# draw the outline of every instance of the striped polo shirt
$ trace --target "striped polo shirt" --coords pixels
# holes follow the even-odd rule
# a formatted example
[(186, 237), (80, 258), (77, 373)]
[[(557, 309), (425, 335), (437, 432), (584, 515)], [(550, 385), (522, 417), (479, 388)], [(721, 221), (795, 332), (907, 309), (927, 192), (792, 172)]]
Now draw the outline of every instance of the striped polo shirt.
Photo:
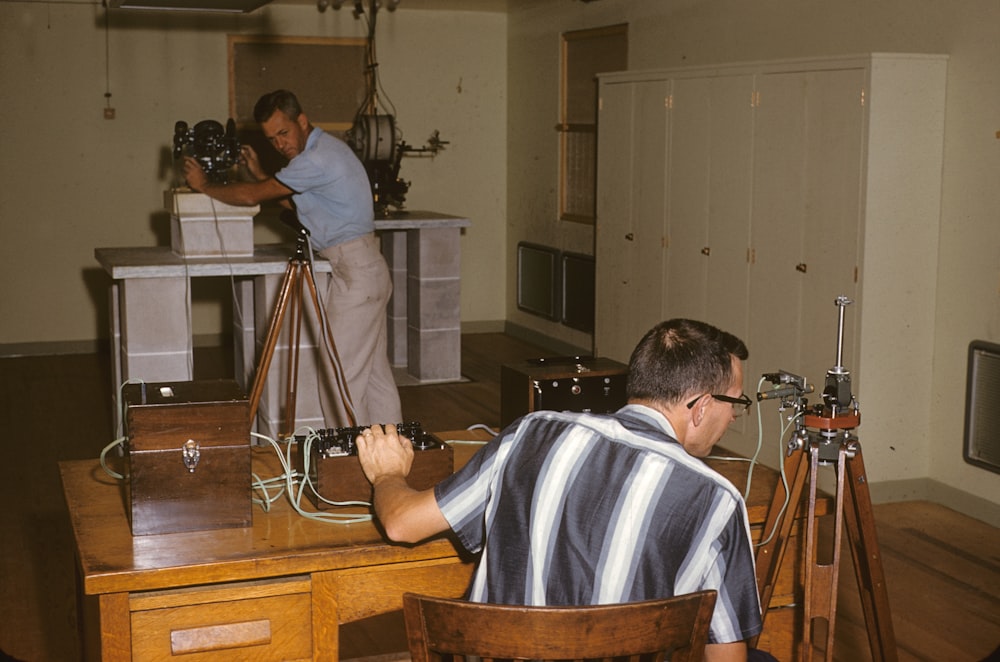
[(708, 640), (713, 644), (744, 640), (761, 632), (761, 618), (747, 515), (742, 497), (729, 481), (686, 452), (674, 438), (670, 424), (661, 413), (642, 405), (628, 405), (612, 416), (538, 411), (514, 422), (473, 457), (461, 470), (436, 486), (435, 495), (441, 511), (467, 551), (481, 554), (468, 594), (469, 600), (506, 604), (549, 605), (608, 604), (668, 597), (706, 589), (719, 591)]

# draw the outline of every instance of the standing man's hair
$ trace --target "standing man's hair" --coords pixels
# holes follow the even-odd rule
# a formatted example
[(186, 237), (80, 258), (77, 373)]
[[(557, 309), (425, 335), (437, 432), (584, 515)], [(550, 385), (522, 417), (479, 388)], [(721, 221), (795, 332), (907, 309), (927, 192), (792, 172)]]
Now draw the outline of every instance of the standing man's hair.
[(291, 120), (295, 120), (303, 111), (296, 96), (288, 90), (280, 89), (261, 96), (254, 107), (254, 118), (256, 122), (262, 123), (268, 120), (276, 111), (280, 111)]
[(674, 405), (691, 394), (722, 393), (731, 387), (733, 378), (732, 355), (743, 361), (748, 357), (747, 347), (739, 338), (704, 322), (684, 319), (673, 319), (662, 322), (646, 333), (631, 355), (627, 383), (627, 395), (630, 400), (650, 400)]

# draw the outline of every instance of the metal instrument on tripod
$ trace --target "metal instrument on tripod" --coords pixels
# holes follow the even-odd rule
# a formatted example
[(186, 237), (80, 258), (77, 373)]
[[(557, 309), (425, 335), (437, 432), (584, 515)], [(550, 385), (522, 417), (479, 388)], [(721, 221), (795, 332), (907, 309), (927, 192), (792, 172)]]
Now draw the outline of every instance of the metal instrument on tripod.
[[(809, 483), (805, 546), (804, 617), (801, 661), (808, 662), (812, 659), (815, 618), (825, 619), (827, 623), (824, 653), (827, 661), (832, 662), (842, 533), (845, 522), (873, 660), (894, 662), (898, 658), (883, 569), (875, 530), (872, 506), (860, 443), (854, 431), (860, 423), (860, 408), (851, 390), (851, 374), (842, 364), (843, 335), (845, 307), (854, 302), (841, 295), (834, 302), (839, 309), (836, 363), (826, 374), (821, 404), (810, 408), (804, 395), (813, 391), (803, 378), (786, 372), (765, 374), (764, 379), (774, 384), (773, 390), (758, 393), (758, 400), (779, 399), (781, 408), (794, 410), (795, 428), (788, 444), (785, 472), (789, 477), (786, 502), (786, 488), (779, 482), (765, 522), (764, 535), (772, 534), (757, 550), (756, 568), (762, 606), (769, 604), (790, 536), (795, 513), (800, 503), (807, 478)], [(835, 519), (830, 563), (818, 563), (816, 507), (818, 474), (820, 466), (834, 466), (836, 473)]]

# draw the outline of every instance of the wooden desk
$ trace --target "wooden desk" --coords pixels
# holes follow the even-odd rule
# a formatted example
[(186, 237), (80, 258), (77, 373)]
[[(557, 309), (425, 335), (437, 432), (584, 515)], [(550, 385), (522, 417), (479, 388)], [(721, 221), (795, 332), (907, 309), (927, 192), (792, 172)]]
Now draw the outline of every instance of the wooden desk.
[[(339, 625), (400, 609), (404, 590), (454, 597), (463, 595), (473, 569), (444, 538), (413, 546), (389, 544), (371, 521), (346, 525), (319, 523), (299, 516), (283, 498), (266, 513), (255, 506), (252, 527), (133, 537), (128, 526), (120, 482), (108, 476), (96, 460), (60, 462), (61, 479), (75, 537), (81, 593), (99, 598), (101, 658), (108, 661), (166, 659), (175, 654), (204, 650), (204, 656), (239, 657), (239, 647), (254, 645), (254, 659), (338, 660)], [(783, 660), (795, 660), (794, 604), (800, 595), (798, 563), (786, 562), (772, 605), (761, 644)], [(778, 476), (773, 470), (757, 467), (748, 509), (758, 534)], [(263, 478), (277, 474), (273, 450), (254, 448), (254, 468)], [(739, 487), (745, 481), (746, 463), (712, 462)], [(439, 432), (442, 439), (483, 439), (483, 431)], [(455, 463), (460, 466), (476, 450), (476, 446), (455, 445)], [(797, 559), (792, 549), (786, 558)]]

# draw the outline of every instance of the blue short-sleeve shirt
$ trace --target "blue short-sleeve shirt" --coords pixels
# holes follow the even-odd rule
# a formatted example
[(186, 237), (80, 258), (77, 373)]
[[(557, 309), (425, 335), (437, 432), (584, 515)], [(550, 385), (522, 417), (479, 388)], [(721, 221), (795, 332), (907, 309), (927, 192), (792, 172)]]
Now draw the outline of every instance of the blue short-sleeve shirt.
[(300, 222), (310, 231), (312, 245), (318, 250), (352, 240), (374, 231), (374, 215), (371, 188), (365, 168), (347, 144), (317, 127), (310, 132), (304, 149), (276, 174), (275, 178), (293, 191), (292, 198), (295, 204)]

